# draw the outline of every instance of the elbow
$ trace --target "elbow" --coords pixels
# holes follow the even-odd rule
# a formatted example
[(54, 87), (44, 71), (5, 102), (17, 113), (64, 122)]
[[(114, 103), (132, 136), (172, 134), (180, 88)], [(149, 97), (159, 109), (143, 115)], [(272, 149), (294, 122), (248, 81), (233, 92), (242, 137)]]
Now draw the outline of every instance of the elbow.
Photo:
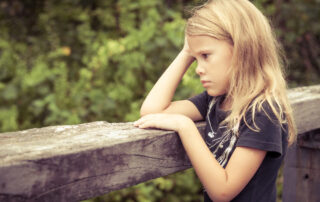
[(142, 117), (149, 114), (160, 113), (164, 112), (164, 109), (160, 108), (157, 108), (153, 106), (149, 106), (143, 105), (142, 106), (140, 109), (140, 117)]
[(143, 103), (140, 109), (140, 117), (142, 117), (148, 114), (150, 114), (150, 109), (144, 104)]
[(234, 188), (233, 186), (228, 186), (228, 184), (223, 184), (222, 182), (221, 186), (215, 186), (210, 188), (208, 187), (207, 191), (208, 195), (212, 201), (223, 202), (225, 202), (230, 201), (234, 199), (238, 193)]
[(227, 202), (231, 201), (234, 197), (231, 197), (229, 193), (228, 194), (227, 190), (223, 191), (219, 192), (221, 193), (215, 193), (213, 194), (208, 192), (208, 194), (209, 198), (213, 201), (220, 202)]
[(142, 117), (148, 114), (146, 110), (142, 108), (140, 110), (140, 117)]
[(149, 114), (155, 113), (159, 113), (160, 112), (152, 108), (143, 107), (143, 105), (140, 110), (140, 117), (142, 117)]

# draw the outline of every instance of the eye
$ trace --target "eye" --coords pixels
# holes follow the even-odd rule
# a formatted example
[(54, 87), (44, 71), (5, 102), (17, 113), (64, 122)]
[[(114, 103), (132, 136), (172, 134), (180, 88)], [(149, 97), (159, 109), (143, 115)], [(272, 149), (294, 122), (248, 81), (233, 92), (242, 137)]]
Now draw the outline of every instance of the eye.
[(207, 59), (209, 55), (210, 54), (205, 53), (202, 53), (201, 56), (203, 59)]

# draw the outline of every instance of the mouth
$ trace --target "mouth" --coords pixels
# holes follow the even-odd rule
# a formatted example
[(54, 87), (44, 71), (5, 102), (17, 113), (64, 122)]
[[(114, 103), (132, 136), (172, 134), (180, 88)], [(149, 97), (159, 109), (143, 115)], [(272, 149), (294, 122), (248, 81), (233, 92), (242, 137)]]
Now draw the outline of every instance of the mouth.
[(209, 86), (211, 82), (206, 80), (201, 80), (201, 82), (203, 86), (204, 87), (208, 87)]

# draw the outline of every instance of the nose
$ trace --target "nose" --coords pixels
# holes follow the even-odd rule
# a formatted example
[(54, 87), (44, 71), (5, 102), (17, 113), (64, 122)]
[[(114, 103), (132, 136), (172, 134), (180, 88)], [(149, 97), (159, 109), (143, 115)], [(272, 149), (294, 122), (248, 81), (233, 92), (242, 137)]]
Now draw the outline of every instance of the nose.
[(195, 71), (196, 71), (196, 74), (201, 75), (205, 74), (203, 73), (205, 72), (203, 67), (198, 63)]

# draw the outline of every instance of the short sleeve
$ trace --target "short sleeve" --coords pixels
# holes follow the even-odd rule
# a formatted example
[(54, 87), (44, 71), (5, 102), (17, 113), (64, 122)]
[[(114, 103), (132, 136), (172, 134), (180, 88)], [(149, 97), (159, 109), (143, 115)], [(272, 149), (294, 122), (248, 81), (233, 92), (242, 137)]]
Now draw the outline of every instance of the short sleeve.
[(207, 112), (208, 108), (208, 105), (210, 97), (205, 90), (203, 93), (202, 91), (202, 93), (188, 99), (190, 101), (196, 106), (200, 113), (201, 113), (202, 117), (206, 117)]
[[(260, 131), (256, 131), (250, 128), (246, 124), (242, 124), (239, 130), (239, 138), (236, 146), (241, 146), (253, 148), (262, 150), (266, 151), (270, 154), (275, 157), (281, 156), (283, 153), (283, 141), (287, 138), (283, 138), (283, 128), (279, 122), (276, 118), (272, 111), (267, 110), (267, 112), (261, 111), (256, 113), (254, 121), (258, 127)], [(255, 129), (252, 119), (248, 119), (248, 123), (251, 127)]]

